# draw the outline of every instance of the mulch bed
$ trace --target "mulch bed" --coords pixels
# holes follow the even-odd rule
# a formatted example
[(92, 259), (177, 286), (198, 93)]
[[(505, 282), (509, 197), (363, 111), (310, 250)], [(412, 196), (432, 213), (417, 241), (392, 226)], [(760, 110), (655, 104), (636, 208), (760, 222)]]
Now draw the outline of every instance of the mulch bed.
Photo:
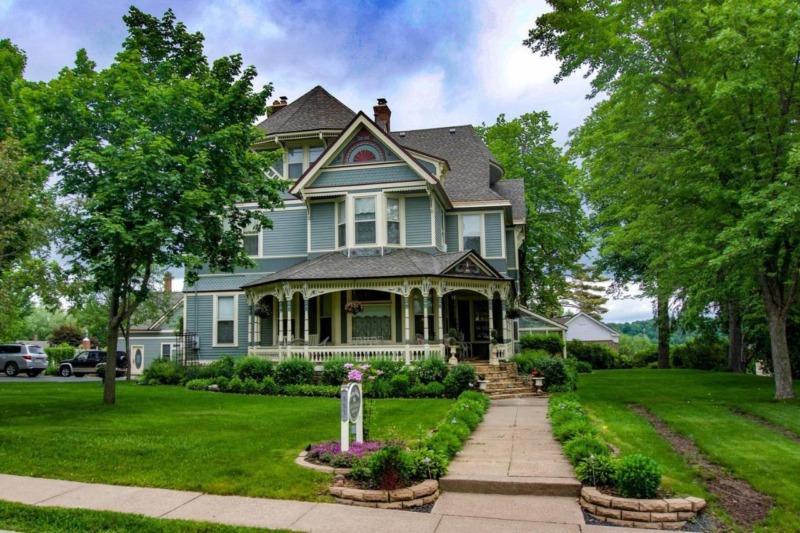
[(745, 481), (735, 478), (700, 452), (692, 440), (674, 431), (663, 421), (639, 405), (628, 405), (631, 410), (647, 419), (660, 435), (666, 439), (677, 453), (684, 457), (688, 464), (698, 469), (703, 480), (709, 491), (716, 496), (716, 501), (733, 519), (737, 524), (748, 530), (766, 517), (773, 505), (773, 499), (756, 491)]

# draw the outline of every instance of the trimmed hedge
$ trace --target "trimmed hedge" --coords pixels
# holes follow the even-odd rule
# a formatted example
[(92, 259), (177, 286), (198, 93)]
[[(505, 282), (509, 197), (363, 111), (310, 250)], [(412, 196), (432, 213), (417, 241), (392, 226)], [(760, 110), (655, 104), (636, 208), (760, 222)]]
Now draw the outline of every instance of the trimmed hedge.
[(75, 353), (75, 349), (68, 344), (62, 344), (45, 348), (44, 350), (48, 358), (48, 367), (50, 368), (57, 369), (62, 361), (72, 358)]
[(563, 354), (564, 343), (560, 335), (552, 334), (525, 334), (520, 337), (520, 346), (522, 350), (542, 350), (554, 356)]
[(567, 343), (567, 352), (569, 356), (574, 358), (579, 361), (584, 361), (590, 364), (593, 369), (611, 369), (616, 367), (618, 356), (616, 352), (609, 347), (603, 344), (591, 343), (585, 343), (579, 340), (572, 340)]

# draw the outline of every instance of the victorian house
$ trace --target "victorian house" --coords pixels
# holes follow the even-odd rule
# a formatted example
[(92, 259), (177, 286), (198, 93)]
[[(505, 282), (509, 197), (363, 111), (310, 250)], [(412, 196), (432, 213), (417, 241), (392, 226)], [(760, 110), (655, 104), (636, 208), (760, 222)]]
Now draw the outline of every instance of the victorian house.
[[(258, 126), (265, 134), (254, 150), (283, 150), (283, 160), (272, 169), (275, 175), (291, 181), (281, 207), (269, 213), (273, 229), (253, 227), (243, 242), (257, 267), (229, 273), (202, 271), (196, 284), (184, 288), (184, 326), (200, 362), (226, 354), (262, 356), (278, 361), (287, 357), (305, 357), (318, 364), (331, 357), (346, 355), (359, 359), (380, 355), (410, 362), (429, 356), (448, 356), (451, 336), (461, 358), (488, 358), (491, 351), (501, 357), (512, 349), (514, 325), (505, 315), (517, 295), (518, 257), (525, 230), (525, 191), (521, 179), (506, 179), (500, 165), (470, 125), (401, 131), (391, 129), (391, 112), (385, 99), (379, 99), (371, 115), (352, 111), (319, 85), (292, 103), (283, 98), (274, 103), (267, 118)], [(241, 209), (253, 209), (255, 204), (241, 204)]]

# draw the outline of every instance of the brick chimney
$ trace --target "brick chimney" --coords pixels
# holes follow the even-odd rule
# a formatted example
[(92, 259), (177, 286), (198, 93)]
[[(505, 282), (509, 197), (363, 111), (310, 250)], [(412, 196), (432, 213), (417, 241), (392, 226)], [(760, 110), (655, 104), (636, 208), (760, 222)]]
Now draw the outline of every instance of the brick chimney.
[(279, 100), (274, 100), (272, 106), (267, 107), (267, 116), (270, 116), (276, 113), (288, 105), (288, 98), (285, 96), (281, 96)]
[(172, 274), (168, 271), (164, 274), (164, 279), (163, 281), (164, 287), (163, 291), (166, 293), (171, 293), (172, 291), (172, 282), (173, 278)]
[(390, 132), (390, 123), (391, 111), (387, 104), (387, 100), (384, 98), (377, 98), (377, 105), (373, 107), (375, 121), (386, 133)]

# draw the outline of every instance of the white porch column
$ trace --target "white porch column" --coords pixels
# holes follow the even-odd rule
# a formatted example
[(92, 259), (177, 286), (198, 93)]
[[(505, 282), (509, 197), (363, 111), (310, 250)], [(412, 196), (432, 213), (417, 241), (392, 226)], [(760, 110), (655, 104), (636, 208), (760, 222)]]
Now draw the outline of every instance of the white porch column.
[(507, 309), (506, 302), (505, 298), (501, 298), (501, 305), (502, 321), (503, 329), (502, 334), (503, 338), (503, 342), (507, 344), (509, 342), (508, 327), (508, 320), (506, 316)]
[(276, 297), (277, 302), (278, 306), (278, 342), (279, 360), (282, 360), (282, 356), (284, 340), (284, 334), (283, 311), (283, 299), (280, 297)]
[(428, 321), (429, 299), (429, 295), (426, 291), (423, 295), (423, 324), (424, 344), (427, 350), (429, 343), (429, 328)]
[(303, 298), (304, 306), (304, 339), (305, 343), (304, 350), (304, 358), (307, 359), (309, 358), (308, 350), (309, 336), (309, 302), (308, 298), (304, 294)]
[(409, 305), (410, 295), (408, 294), (403, 295), (404, 313), (404, 326), (405, 348), (405, 364), (408, 365), (410, 364), (410, 324), (409, 320), (410, 312)]
[(493, 294), (490, 294), (488, 301), (489, 320), (490, 334), (490, 343), (489, 347), (490, 353), (490, 361), (489, 361), (491, 365), (499, 365), (499, 361), (497, 355), (496, 345), (491, 342), (491, 332), (494, 328)]
[(446, 344), (444, 336), (443, 317), (443, 298), (441, 294), (437, 290), (438, 302), (437, 300), (438, 314), (438, 336), (440, 343), (444, 345)]
[(249, 356), (254, 345), (255, 328), (253, 308), (253, 304), (249, 304), (248, 309), (248, 354)]
[(290, 294), (286, 301), (287, 311), (286, 309), (287, 323), (287, 327), (288, 331), (286, 333), (287, 344), (291, 343), (293, 339), (293, 334), (294, 332), (291, 324), (292, 314), (292, 304), (293, 294)]

